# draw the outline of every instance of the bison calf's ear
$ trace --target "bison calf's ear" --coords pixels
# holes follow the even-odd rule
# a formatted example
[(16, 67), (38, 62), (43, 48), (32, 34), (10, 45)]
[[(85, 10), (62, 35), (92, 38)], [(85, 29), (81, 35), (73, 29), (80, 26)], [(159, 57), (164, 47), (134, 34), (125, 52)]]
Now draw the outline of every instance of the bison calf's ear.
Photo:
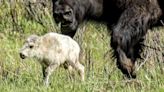
[(39, 37), (40, 36), (34, 35), (32, 35), (28, 37), (27, 42), (34, 42), (35, 43)]

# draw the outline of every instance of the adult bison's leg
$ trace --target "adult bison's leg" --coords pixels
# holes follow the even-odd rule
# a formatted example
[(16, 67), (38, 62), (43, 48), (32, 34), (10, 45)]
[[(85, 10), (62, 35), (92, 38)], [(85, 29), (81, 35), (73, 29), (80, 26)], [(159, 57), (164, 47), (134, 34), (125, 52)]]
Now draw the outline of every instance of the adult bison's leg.
[(117, 59), (117, 66), (122, 72), (126, 77), (131, 78), (136, 78), (136, 74), (134, 73), (135, 67), (134, 67), (136, 59), (139, 58), (140, 58), (140, 54), (142, 50), (142, 44), (144, 40), (144, 37), (146, 33), (149, 26), (148, 24), (151, 18), (151, 14), (143, 9), (144, 10), (135, 7), (131, 7), (131, 8), (125, 10), (120, 17), (117, 24), (116, 25), (113, 29), (111, 36), (111, 45), (114, 50), (114, 53)]
[(125, 53), (122, 49), (118, 47), (117, 50), (118, 55), (117, 66), (122, 72), (125, 76), (125, 77), (130, 78), (135, 78), (136, 76), (136, 74), (134, 72), (134, 63), (129, 57), (128, 59)]

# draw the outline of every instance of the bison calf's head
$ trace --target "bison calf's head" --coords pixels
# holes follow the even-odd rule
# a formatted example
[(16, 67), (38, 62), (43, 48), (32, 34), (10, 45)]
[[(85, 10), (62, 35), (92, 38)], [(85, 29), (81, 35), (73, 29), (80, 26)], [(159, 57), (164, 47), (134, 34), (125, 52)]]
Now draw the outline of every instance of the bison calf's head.
[(38, 46), (37, 43), (37, 41), (39, 37), (36, 35), (32, 35), (28, 37), (24, 44), (22, 48), (21, 48), (19, 53), (21, 58), (24, 59), (27, 57), (35, 57), (36, 53), (36, 50)]
[(78, 26), (78, 21), (76, 17), (76, 12), (73, 6), (72, 8), (73, 3), (72, 5), (72, 3), (75, 1), (69, 0), (64, 0), (66, 1), (60, 0), (53, 0), (53, 16), (55, 20), (56, 23), (61, 23), (61, 27), (62, 31), (63, 34), (67, 34), (67, 33), (76, 31), (76, 30)]

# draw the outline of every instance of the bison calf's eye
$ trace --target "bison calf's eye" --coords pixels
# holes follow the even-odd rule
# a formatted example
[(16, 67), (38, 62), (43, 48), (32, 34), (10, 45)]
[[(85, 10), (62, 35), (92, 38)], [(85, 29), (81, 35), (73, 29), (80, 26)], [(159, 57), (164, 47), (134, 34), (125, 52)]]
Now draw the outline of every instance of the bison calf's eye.
[(30, 50), (31, 49), (35, 46), (30, 45), (32, 46), (29, 46)]

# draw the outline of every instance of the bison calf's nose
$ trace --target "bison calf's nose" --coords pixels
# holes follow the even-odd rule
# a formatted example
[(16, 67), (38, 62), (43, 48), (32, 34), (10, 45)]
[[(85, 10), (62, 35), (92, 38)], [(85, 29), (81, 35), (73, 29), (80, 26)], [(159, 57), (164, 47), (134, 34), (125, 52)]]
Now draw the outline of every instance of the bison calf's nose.
[(20, 57), (23, 59), (25, 59), (25, 55), (21, 53), (20, 52)]

